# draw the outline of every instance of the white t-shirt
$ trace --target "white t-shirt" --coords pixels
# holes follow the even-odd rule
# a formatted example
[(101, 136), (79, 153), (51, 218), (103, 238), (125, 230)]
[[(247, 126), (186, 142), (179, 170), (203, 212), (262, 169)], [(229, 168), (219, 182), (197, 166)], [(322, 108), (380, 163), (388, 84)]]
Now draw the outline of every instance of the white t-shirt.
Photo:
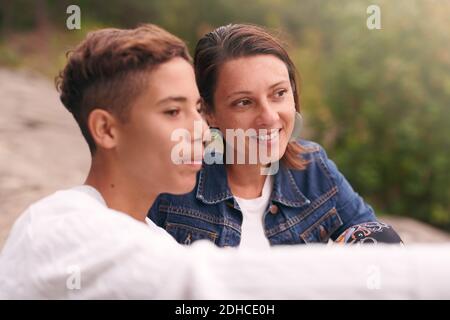
[(243, 216), (243, 220), (241, 228), (241, 239), (239, 247), (242, 248), (246, 248), (254, 250), (269, 249), (270, 245), (264, 231), (264, 214), (268, 207), (273, 184), (273, 175), (267, 175), (260, 197), (252, 199), (245, 199), (237, 197), (234, 197), (238, 203)]
[[(105, 207), (107, 206), (107, 205), (101, 194), (94, 187), (87, 185), (80, 185), (82, 186), (73, 187), (71, 190), (85, 193), (95, 199)], [(163, 229), (159, 227), (152, 221), (147, 217), (146, 216), (145, 221), (147, 225), (151, 230), (152, 231), (161, 236), (167, 240), (171, 241), (175, 240)], [(108, 208), (109, 210), (114, 211), (115, 211), (115, 210)], [(116, 211), (116, 212), (122, 214), (124, 213), (120, 212)]]
[[(95, 188), (84, 185), (61, 191), (39, 201), (29, 207), (16, 222), (10, 234), (0, 257), (0, 297), (4, 294), (12, 298), (119, 298), (130, 297), (128, 290), (123, 290), (124, 286), (136, 284), (142, 280), (147, 285), (146, 289), (139, 285), (131, 291), (131, 297), (155, 297), (158, 293), (154, 288), (160, 286), (158, 277), (143, 277), (142, 265), (153, 255), (158, 256), (178, 245), (170, 235), (149, 220), (145, 224), (121, 212), (108, 208), (100, 193)], [(167, 260), (147, 265), (147, 273), (163, 273), (170, 259), (170, 255)], [(81, 288), (77, 289), (79, 277)], [(142, 246), (146, 246), (146, 250), (142, 250)]]
[(0, 299), (224, 299), (371, 299), (450, 298), (450, 245), (426, 245), (414, 247), (378, 246), (360, 248), (354, 247), (295, 246), (277, 247), (264, 252), (231, 248), (218, 248), (206, 240), (196, 242), (191, 246), (181, 246), (150, 221), (142, 223), (123, 213), (107, 208), (102, 198), (95, 189), (88, 187), (77, 187), (72, 189), (60, 191), (31, 205), (16, 222), (0, 255)]

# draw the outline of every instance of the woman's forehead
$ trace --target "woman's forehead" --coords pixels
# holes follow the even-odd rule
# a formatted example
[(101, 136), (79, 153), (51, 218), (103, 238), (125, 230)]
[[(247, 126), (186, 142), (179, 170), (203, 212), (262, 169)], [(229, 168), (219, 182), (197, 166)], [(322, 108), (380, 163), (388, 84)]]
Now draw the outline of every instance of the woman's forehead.
[(262, 85), (269, 87), (277, 83), (284, 81), (289, 81), (289, 75), (288, 70), (284, 62), (275, 56), (271, 55), (257, 55), (255, 56), (241, 57), (227, 61), (223, 64), (219, 73), (218, 81), (218, 85), (224, 89), (231, 90), (238, 88), (242, 90), (250, 89), (256, 86)]

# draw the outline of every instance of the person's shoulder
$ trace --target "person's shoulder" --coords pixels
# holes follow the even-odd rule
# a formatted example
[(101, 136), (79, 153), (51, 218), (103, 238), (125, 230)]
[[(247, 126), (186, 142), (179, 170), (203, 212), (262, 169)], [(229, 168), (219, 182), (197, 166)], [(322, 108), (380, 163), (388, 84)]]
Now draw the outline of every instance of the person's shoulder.
[(303, 139), (299, 139), (295, 141), (298, 143), (296, 144), (298, 144), (304, 148), (307, 149), (311, 152), (317, 151), (321, 149), (322, 147), (320, 144), (314, 141)]
[(333, 185), (338, 184), (338, 180), (341, 179), (341, 175), (334, 161), (330, 159), (328, 154), (325, 150), (323, 146), (316, 142), (312, 141), (299, 139), (297, 142), (302, 148), (300, 156), (308, 162), (304, 170), (295, 170), (294, 175), (300, 175), (303, 177), (304, 174), (311, 178), (312, 177), (319, 179), (326, 177), (327, 179), (332, 181)]
[(5, 246), (27, 251), (39, 252), (40, 255), (53, 253), (57, 256), (64, 256), (67, 250), (83, 251), (91, 247), (101, 248), (101, 250), (114, 251), (119, 246), (126, 246), (131, 247), (141, 242), (148, 243), (161, 237), (145, 223), (138, 221), (125, 213), (111, 209), (94, 196), (77, 188), (58, 191), (32, 204), (25, 210), (14, 224)]
[(97, 190), (87, 190), (85, 186), (80, 186), (56, 192), (39, 200), (28, 207), (15, 222), (11, 233), (11, 237), (32, 240), (35, 249), (40, 244), (57, 244), (74, 245), (80, 241), (90, 241), (101, 238), (106, 241), (115, 241), (117, 236), (125, 234), (142, 233), (148, 232), (148, 227), (143, 223), (136, 220), (124, 213), (108, 208), (99, 194), (99, 198), (92, 192)]
[(85, 193), (81, 192), (76, 187), (74, 188), (57, 191), (29, 205), (19, 217), (14, 224), (9, 237), (22, 237), (27, 236), (34, 239), (37, 243), (37, 239), (43, 239), (57, 235), (63, 236), (67, 230), (74, 230), (78, 226), (89, 221), (88, 217), (90, 212), (99, 212), (107, 208), (101, 202)]
[[(88, 297), (94, 293), (102, 296), (101, 291), (109, 285), (121, 284), (120, 279), (133, 269), (139, 273), (152, 267), (159, 261), (152, 259), (152, 254), (170, 252), (178, 245), (175, 241), (163, 237), (152, 228), (126, 214), (109, 208), (93, 194), (84, 189), (72, 189), (59, 191), (32, 204), (16, 222), (6, 242), (1, 255), (0, 274), (4, 274), (7, 279), (0, 277), (0, 284), (3, 280), (10, 290), (7, 298), (17, 298), (42, 297), (46, 298), (77, 297), (77, 292), (65, 290), (68, 266), (75, 266), (85, 274), (85, 279), (93, 279), (94, 283), (91, 287), (88, 280), (83, 285), (91, 289), (79, 291), (80, 296)], [(103, 281), (104, 285), (97, 286), (97, 281)], [(142, 268), (142, 263), (148, 267)]]
[(326, 160), (328, 157), (326, 152), (323, 146), (318, 143), (314, 141), (302, 139), (299, 139), (295, 141), (298, 143), (296, 144), (300, 145), (301, 149), (300, 155), (307, 160), (318, 160), (316, 159)]
[(323, 177), (324, 175), (329, 178), (334, 179), (335, 174), (337, 169), (333, 161), (329, 158), (327, 153), (322, 145), (316, 142), (308, 140), (300, 139), (296, 141), (301, 148), (299, 155), (301, 157), (306, 161), (306, 165), (304, 169), (298, 170), (291, 170), (294, 176), (298, 175), (302, 177), (306, 175), (310, 178), (314, 177), (317, 178)]
[(45, 228), (45, 227), (49, 220), (53, 220), (57, 217), (63, 217), (68, 212), (72, 212), (86, 203), (92, 201), (88, 197), (75, 191), (75, 189), (68, 189), (57, 191), (44, 197), (29, 205), (21, 214), (14, 224), (12, 231), (20, 227), (25, 228), (31, 226), (35, 227), (41, 225)]
[(97, 206), (104, 207), (102, 201), (88, 193), (83, 191), (84, 186), (78, 186), (69, 189), (65, 189), (57, 191), (37, 201), (28, 207), (33, 211), (43, 211), (48, 213), (57, 210), (60, 212), (66, 212), (67, 210), (71, 210), (83, 208), (87, 206)]

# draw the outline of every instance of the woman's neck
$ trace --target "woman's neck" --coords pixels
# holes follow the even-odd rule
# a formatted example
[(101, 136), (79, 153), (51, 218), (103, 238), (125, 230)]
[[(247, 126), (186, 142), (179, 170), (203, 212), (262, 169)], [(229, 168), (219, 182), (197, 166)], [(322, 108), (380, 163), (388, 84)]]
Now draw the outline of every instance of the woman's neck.
[(127, 214), (139, 221), (144, 222), (149, 209), (156, 198), (156, 195), (152, 195), (146, 188), (138, 183), (132, 181), (131, 177), (125, 177), (122, 171), (117, 168), (109, 162), (104, 160), (100, 161), (94, 157), (88, 176), (85, 182), (86, 185), (90, 185), (98, 190), (104, 199), (108, 207)]
[(240, 198), (247, 199), (253, 199), (261, 196), (262, 190), (267, 176), (261, 174), (261, 165), (233, 164), (226, 167), (227, 174), (228, 184), (231, 190), (232, 194)]

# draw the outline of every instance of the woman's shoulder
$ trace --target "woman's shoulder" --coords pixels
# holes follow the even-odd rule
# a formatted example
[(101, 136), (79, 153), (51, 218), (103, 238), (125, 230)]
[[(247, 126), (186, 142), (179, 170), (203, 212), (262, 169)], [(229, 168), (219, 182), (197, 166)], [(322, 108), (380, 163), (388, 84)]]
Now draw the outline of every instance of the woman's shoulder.
[(339, 176), (337, 169), (332, 161), (328, 159), (327, 155), (323, 147), (316, 142), (307, 140), (296, 140), (300, 147), (299, 154), (306, 162), (302, 168), (289, 167), (281, 172), (282, 176), (288, 176), (295, 185), (303, 194), (306, 198), (315, 203), (321, 203), (322, 200), (334, 198), (338, 192)]
[(338, 169), (333, 161), (329, 159), (327, 153), (322, 145), (316, 142), (308, 140), (300, 139), (296, 141), (301, 147), (299, 155), (305, 160), (306, 160), (307, 164), (303, 170), (291, 170), (294, 176), (301, 176), (304, 180), (306, 176), (310, 179), (322, 178), (326, 177), (334, 182), (336, 178)]
[(314, 141), (302, 139), (299, 139), (295, 142), (301, 146), (300, 156), (302, 156), (308, 160), (311, 159), (311, 160), (319, 158), (323, 160), (327, 160), (328, 156), (323, 146), (318, 143)]

